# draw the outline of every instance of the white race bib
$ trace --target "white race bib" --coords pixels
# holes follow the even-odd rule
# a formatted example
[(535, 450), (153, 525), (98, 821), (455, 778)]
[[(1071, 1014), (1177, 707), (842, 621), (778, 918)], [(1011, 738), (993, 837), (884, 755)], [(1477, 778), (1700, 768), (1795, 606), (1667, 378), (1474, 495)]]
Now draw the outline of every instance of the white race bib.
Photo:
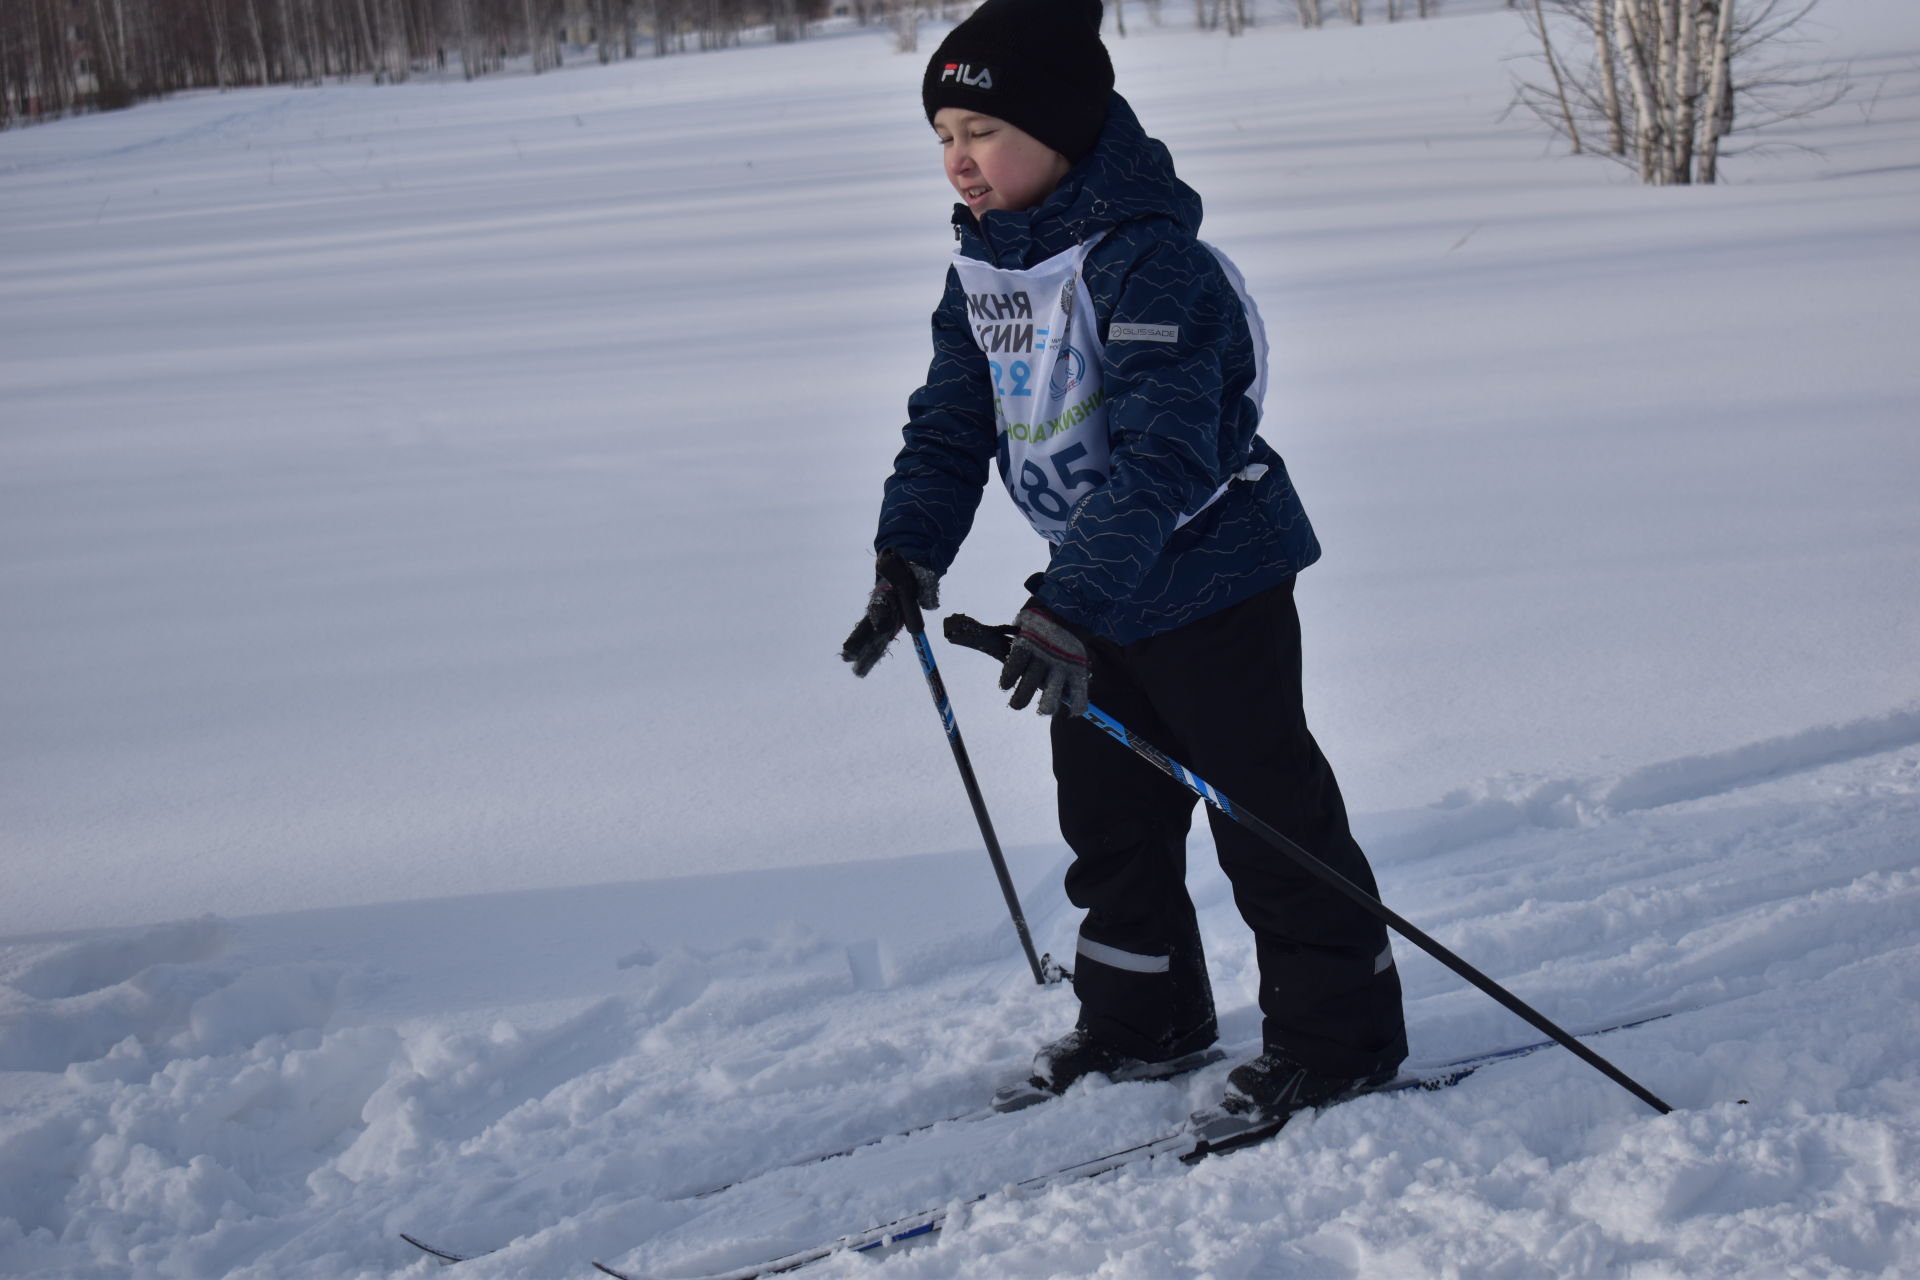
[[(1096, 236), (1029, 269), (1001, 269), (955, 251), (954, 265), (966, 297), (969, 322), (976, 341), (987, 360), (993, 384), (1000, 475), (1016, 505), (1041, 535), (1056, 544), (1063, 541), (1074, 505), (1110, 478), (1110, 449), (1097, 317), (1080, 272), (1085, 257), (1101, 237)], [(1257, 406), (1265, 383), (1265, 335), (1236, 270), (1215, 250), (1245, 304), (1256, 338), (1259, 377), (1249, 394)], [(1184, 526), (1227, 490), (1224, 483), (1197, 509), (1180, 517), (1175, 527)], [(1132, 326), (1156, 332), (1131, 336), (1156, 341), (1177, 340), (1177, 333), (1162, 335), (1159, 326)], [(1266, 468), (1255, 465), (1236, 478), (1258, 479)]]
[(1109, 477), (1109, 447), (1101, 372), (1101, 348), (1095, 315), (1079, 269), (1097, 237), (1025, 270), (1001, 269), (956, 252), (954, 264), (966, 295), (970, 327), (987, 361), (993, 383), (1000, 474), (1013, 500), (1040, 534), (1056, 543), (1062, 540), (1074, 504)]

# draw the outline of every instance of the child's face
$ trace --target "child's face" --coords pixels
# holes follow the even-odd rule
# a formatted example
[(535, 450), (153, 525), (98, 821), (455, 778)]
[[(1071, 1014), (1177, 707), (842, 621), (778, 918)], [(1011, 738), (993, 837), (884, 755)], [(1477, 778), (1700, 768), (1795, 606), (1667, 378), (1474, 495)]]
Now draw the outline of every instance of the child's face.
[(998, 118), (951, 106), (938, 110), (932, 123), (942, 145), (945, 174), (975, 216), (989, 210), (1020, 211), (1035, 207), (1051, 193), (1072, 166), (1069, 160), (1026, 132)]

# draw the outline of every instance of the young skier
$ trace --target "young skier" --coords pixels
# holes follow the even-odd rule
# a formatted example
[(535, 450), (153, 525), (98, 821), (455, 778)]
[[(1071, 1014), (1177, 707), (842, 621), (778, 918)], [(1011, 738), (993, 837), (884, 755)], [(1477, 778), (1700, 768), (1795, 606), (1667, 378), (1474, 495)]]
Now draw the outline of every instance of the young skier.
[[(1034, 1083), (1058, 1092), (1089, 1073), (1140, 1075), (1180, 1069), (1218, 1036), (1197, 921), (1183, 878), (1193, 794), (1080, 718), (1090, 699), (1371, 893), (1376, 881), (1350, 832), (1339, 788), (1304, 719), (1294, 579), (1320, 549), (1280, 457), (1258, 434), (1266, 339), (1235, 268), (1197, 239), (1202, 203), (1118, 93), (1099, 32), (1100, 0), (987, 0), (940, 44), (923, 76), (923, 104), (961, 204), (952, 215), (958, 244), (932, 324), (934, 356), (925, 385), (911, 396), (903, 446), (886, 483), (875, 548), (910, 562), (923, 609), (938, 606), (937, 578), (952, 564), (995, 464), (1015, 504), (1052, 547), (1047, 570), (1030, 578), (1000, 686), (1050, 719), (1061, 831), (1074, 854), (1065, 891), (1084, 912), (1073, 979), (1082, 1010), (1074, 1030), (1038, 1051)], [(1356, 1082), (1387, 1078), (1407, 1053), (1399, 982), (1384, 926), (1236, 824), (1208, 810), (1221, 863), (1258, 948), (1264, 1053), (1232, 1070), (1224, 1103), (1232, 1111), (1279, 1115), (1324, 1101)], [(892, 588), (880, 577), (842, 655), (864, 677), (902, 627)]]

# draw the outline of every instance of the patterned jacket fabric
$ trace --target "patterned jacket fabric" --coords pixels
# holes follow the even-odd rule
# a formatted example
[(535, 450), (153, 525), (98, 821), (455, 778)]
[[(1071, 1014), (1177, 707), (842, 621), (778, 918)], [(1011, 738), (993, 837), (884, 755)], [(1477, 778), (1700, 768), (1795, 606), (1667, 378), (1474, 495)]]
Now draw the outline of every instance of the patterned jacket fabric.
[[(989, 211), (977, 222), (964, 205), (955, 205), (954, 228), (964, 254), (1011, 270), (1031, 267), (1105, 231), (1082, 268), (1105, 348), (1102, 365), (1111, 446), (1109, 481), (1079, 500), (1035, 594), (1060, 616), (1122, 645), (1176, 628), (1274, 586), (1318, 559), (1320, 548), (1279, 455), (1256, 434), (1258, 410), (1245, 394), (1256, 378), (1255, 340), (1234, 286), (1214, 255), (1196, 239), (1203, 209), (1198, 194), (1177, 178), (1166, 146), (1147, 136), (1127, 102), (1114, 93), (1100, 142), (1043, 203), (1026, 212)], [(885, 488), (876, 544), (945, 573), (968, 532), (999, 450), (988, 361), (973, 338), (958, 273), (951, 269), (932, 323), (934, 355), (925, 384), (911, 396), (903, 446)], [(1178, 326), (1177, 342), (1107, 341), (1111, 324)], [(1183, 528), (1175, 524), (1250, 462), (1269, 468), (1258, 480), (1234, 480), (1224, 495)]]

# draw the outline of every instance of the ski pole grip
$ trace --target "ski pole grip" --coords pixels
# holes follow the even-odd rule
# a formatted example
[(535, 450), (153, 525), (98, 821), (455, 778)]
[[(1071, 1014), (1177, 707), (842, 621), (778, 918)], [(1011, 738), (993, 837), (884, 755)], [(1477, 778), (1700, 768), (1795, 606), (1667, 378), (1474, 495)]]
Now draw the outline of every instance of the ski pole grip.
[(905, 628), (912, 635), (923, 635), (926, 627), (918, 599), (919, 585), (911, 565), (895, 549), (889, 548), (880, 553), (876, 563), (877, 571), (894, 589)]
[(1004, 663), (1012, 646), (1013, 627), (1009, 626), (988, 626), (964, 614), (954, 613), (946, 616), (943, 625), (944, 634), (949, 643), (962, 647), (974, 649)]

